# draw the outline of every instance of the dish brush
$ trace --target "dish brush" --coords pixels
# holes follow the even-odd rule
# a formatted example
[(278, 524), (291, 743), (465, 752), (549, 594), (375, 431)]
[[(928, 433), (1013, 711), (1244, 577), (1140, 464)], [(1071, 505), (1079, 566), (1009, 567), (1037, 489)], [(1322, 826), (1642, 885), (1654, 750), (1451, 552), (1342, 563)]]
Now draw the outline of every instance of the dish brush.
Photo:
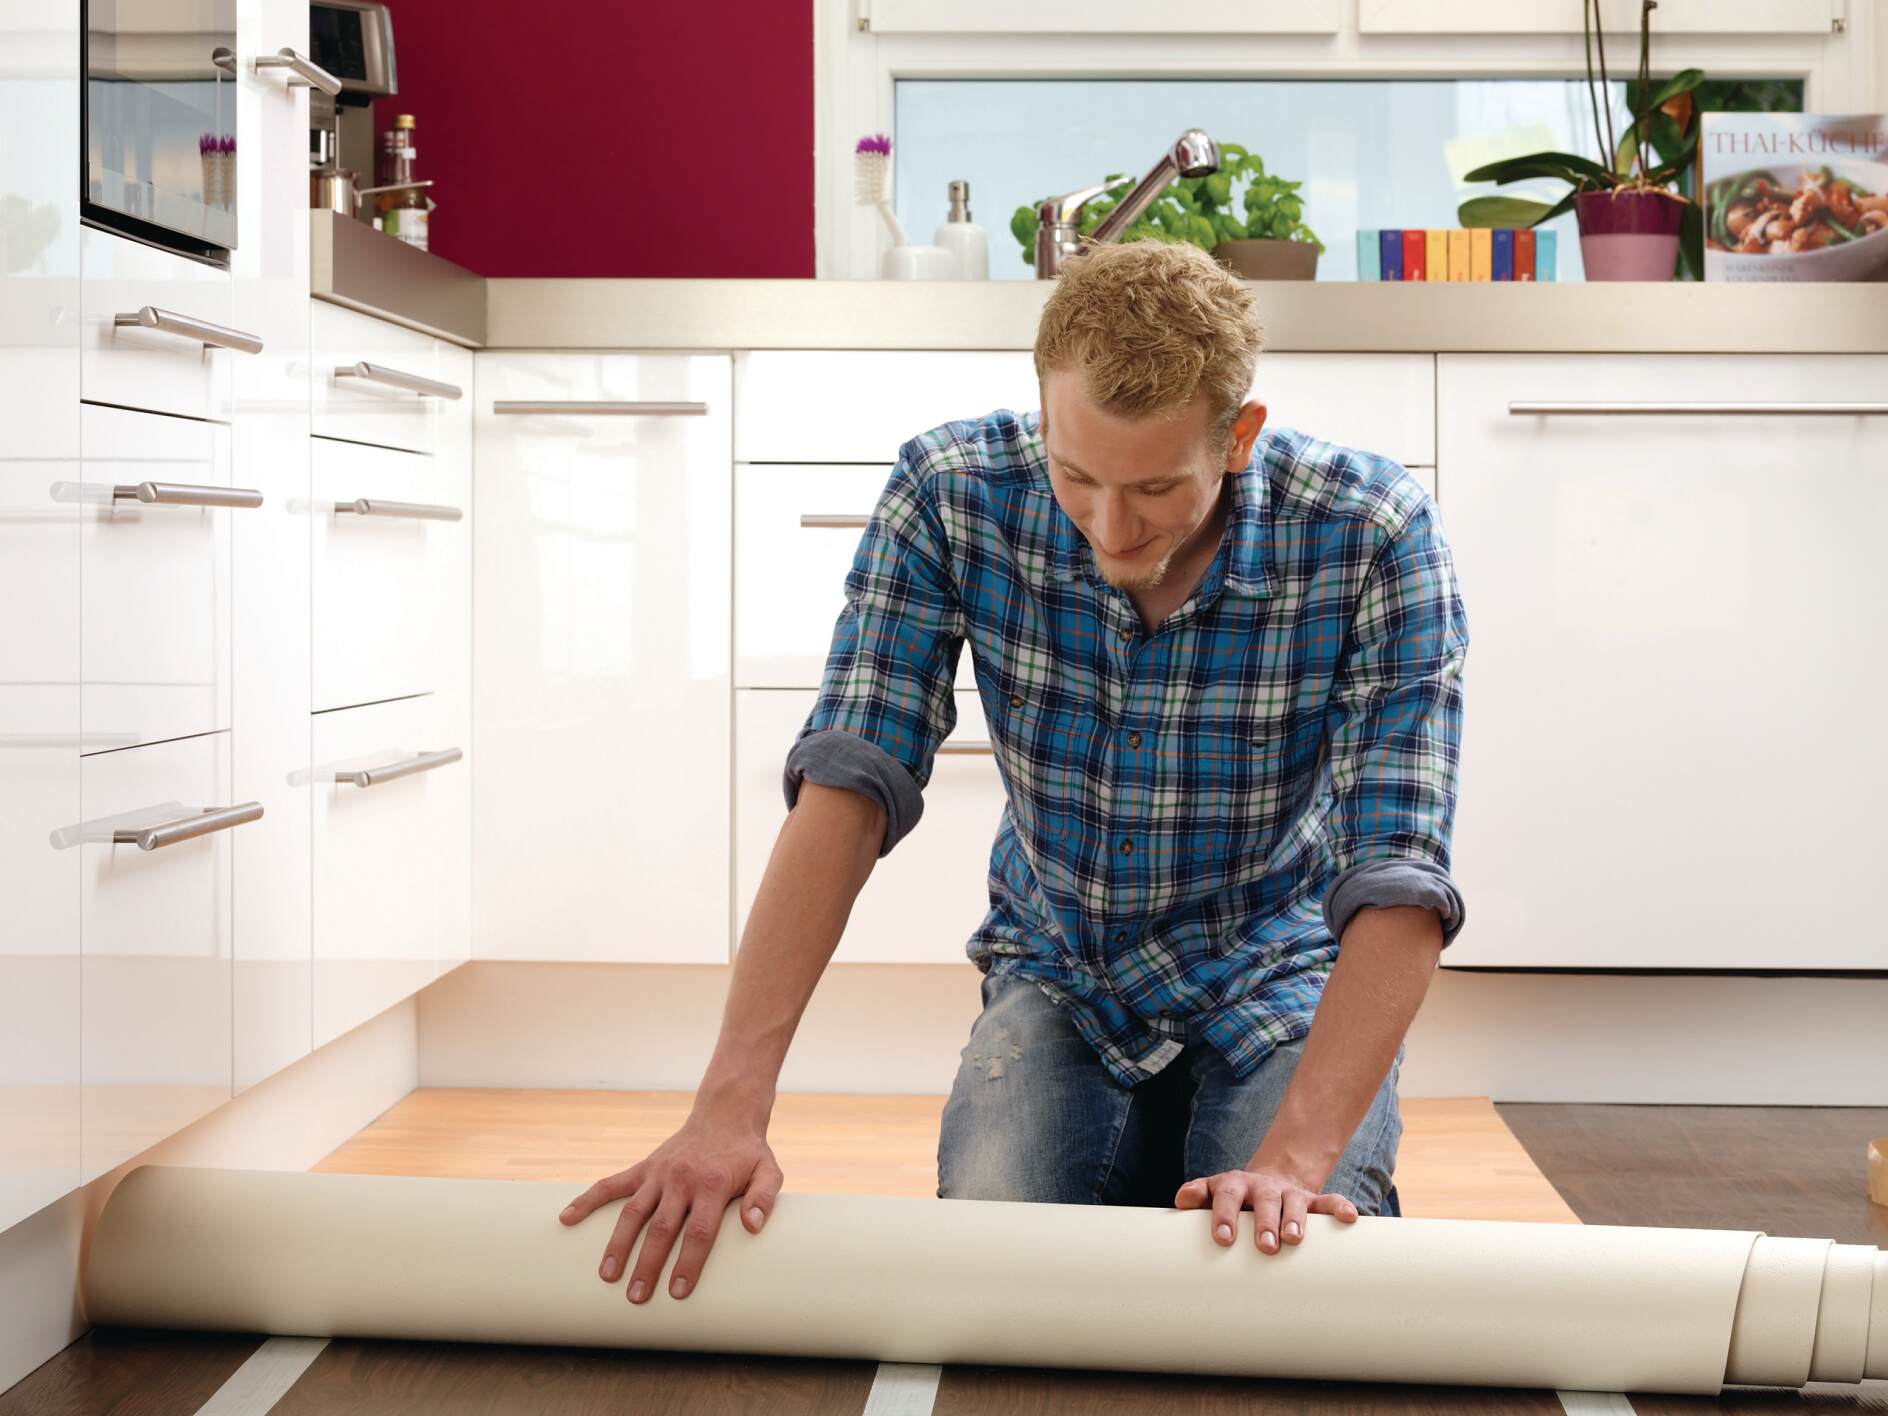
[(912, 245), (897, 218), (889, 198), (889, 183), (891, 140), (886, 134), (873, 134), (860, 139), (855, 150), (855, 201), (857, 205), (875, 207), (886, 224), (896, 246)]

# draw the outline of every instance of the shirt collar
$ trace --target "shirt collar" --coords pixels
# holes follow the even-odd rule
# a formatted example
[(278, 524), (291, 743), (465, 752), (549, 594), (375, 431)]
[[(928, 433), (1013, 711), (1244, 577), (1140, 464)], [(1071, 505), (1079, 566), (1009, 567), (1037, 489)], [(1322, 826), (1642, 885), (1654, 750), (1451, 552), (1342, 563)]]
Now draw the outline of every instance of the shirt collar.
[[(1230, 475), (1232, 503), (1220, 550), (1200, 583), (1203, 594), (1222, 584), (1226, 593), (1260, 599), (1275, 594), (1279, 585), (1270, 558), (1269, 482), (1265, 452), (1269, 438), (1261, 432), (1246, 468)], [(1046, 451), (1039, 434), (1039, 415), (1031, 415), (1029, 426), (1042, 474), (1050, 522), (1048, 569), (1053, 577), (1063, 580), (1078, 580), (1093, 570), (1093, 555), (1085, 538), (1060, 507), (1049, 484)]]

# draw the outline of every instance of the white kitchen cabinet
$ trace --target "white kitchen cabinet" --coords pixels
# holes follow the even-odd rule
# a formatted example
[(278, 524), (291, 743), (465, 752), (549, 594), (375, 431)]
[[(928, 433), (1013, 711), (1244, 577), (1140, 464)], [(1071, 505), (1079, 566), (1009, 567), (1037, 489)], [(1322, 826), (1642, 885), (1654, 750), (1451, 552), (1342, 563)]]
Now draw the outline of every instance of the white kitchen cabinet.
[(0, 132), (32, 135), (32, 142), (0, 141), (0, 210), (8, 236), (0, 273), (0, 603), (0, 834), (0, 1231), (40, 1209), (78, 1184), (81, 1172), (81, 996), (79, 856), (50, 849), (49, 832), (80, 817), (80, 510), (77, 501), (54, 501), (48, 488), (79, 476), (79, 243), (77, 221), (79, 7), (13, 5), (0, 10)]
[(474, 957), (721, 963), (728, 957), (731, 568), (730, 364), (726, 356), (480, 353), (477, 363), (474, 708)]
[[(88, 1182), (218, 1106), (232, 1095), (231, 1002), (231, 848), (233, 835), (249, 826), (230, 793), (229, 734), (214, 734), (88, 755), (82, 761), (82, 819), (60, 823), (51, 835), (55, 849), (74, 853), (81, 862), (83, 951), (83, 1177)], [(188, 831), (206, 811), (218, 812), (208, 833), (167, 840)]]
[[(1888, 358), (1827, 355), (1440, 356), (1440, 478), (1471, 635), (1453, 862), (1470, 918), (1444, 963), (1566, 968), (1879, 969), (1883, 962), (1877, 903), (1878, 804), (1888, 786), (1888, 750), (1878, 732), (1888, 611), (1879, 583), (1878, 529), (1888, 515), (1888, 417), (1814, 412), (1832, 402), (1879, 400), (1888, 383)], [(1609, 405), (1708, 402), (1791, 404), (1803, 411), (1697, 415), (1647, 409), (1615, 415), (1515, 413), (1510, 404), (1537, 400)]]
[(437, 837), (465, 837), (469, 745), (449, 738), (453, 714), (435, 695), (314, 714), (314, 1044), (321, 1046), (421, 989), (436, 977), (446, 921), (463, 917), (464, 910), (449, 894), (464, 887), (465, 871), (445, 872)]
[[(737, 464), (735, 471), (735, 684), (743, 688), (817, 688), (837, 619), (845, 603), (845, 582), (866, 522), (888, 482), (893, 466), (860, 464), (827, 466)], [(963, 688), (975, 687), (968, 652), (960, 660), (958, 683)]]
[[(224, 729), (230, 724), (230, 542), (232, 517), (256, 515), (256, 508), (187, 504), (191, 498), (232, 494), (229, 425), (85, 404), (82, 411), (83, 478), (59, 485), (55, 495), (75, 499), (83, 510), (83, 726), (93, 748), (119, 747)], [(140, 487), (148, 494), (185, 503), (141, 500)]]
[[(740, 462), (892, 464), (905, 440), (953, 419), (976, 419), (1003, 407), (1021, 413), (1041, 406), (1032, 357), (1028, 352), (889, 351), (759, 351), (736, 356), (738, 398), (735, 455)], [(1267, 405), (1267, 426), (1286, 427), (1418, 467), (1435, 464), (1434, 359), (1429, 354), (1261, 353), (1251, 396)]]
[[(441, 740), (469, 744), (471, 739), (472, 533), (462, 535), (438, 540), (433, 549), (428, 586), (434, 601), (431, 649), (436, 675), (433, 690)], [(471, 784), (474, 768), (463, 771), (436, 778), (431, 788), (441, 815), (432, 840), (441, 877), (438, 971), (443, 974), (472, 957), (471, 841)], [(441, 377), (466, 390), (467, 398), (442, 409), (438, 422), (436, 460), (443, 495), (472, 514), (473, 423), (471, 401), (475, 356), (468, 350), (436, 340), (437, 369)]]
[[(1582, 35), (1583, 4), (1572, 0), (1516, 5), (1504, 0), (1370, 0), (1358, 9), (1358, 29), (1364, 35)], [(1783, 35), (1827, 36), (1843, 15), (1843, 0), (1740, 0), (1733, 5), (1720, 0), (1662, 0), (1654, 26), (1661, 34)], [(1603, 0), (1598, 12), (1606, 33), (1632, 37), (1637, 31), (1641, 6), (1632, 0)]]
[[(254, 356), (234, 347), (256, 333), (235, 327), (230, 272), (88, 226), (79, 232), (83, 278), (81, 298), (82, 396), (89, 401), (199, 418), (228, 418), (232, 361)], [(118, 316), (137, 317), (148, 309), (148, 318), (166, 322), (171, 317), (208, 327), (195, 333), (141, 323), (117, 324)]]
[(442, 351), (450, 347), (430, 336), (324, 301), (315, 301), (313, 313), (313, 432), (320, 436), (429, 453), (437, 448), (439, 419), (470, 395), (469, 383), (441, 373)]
[[(876, 864), (855, 905), (833, 959), (838, 963), (964, 963), (968, 939), (989, 912), (987, 881), (992, 846), (1005, 808), (1006, 794), (994, 757), (974, 748), (989, 741), (980, 699), (974, 689), (956, 693), (958, 720), (946, 744), (971, 751), (939, 753), (924, 794), (924, 811), (916, 828)], [(744, 690), (736, 694), (735, 944), (737, 948), (786, 813), (782, 782), (785, 758), (818, 698), (814, 691)]]
[(464, 595), (448, 596), (446, 582), (462, 586), (470, 533), (467, 521), (467, 469), (425, 455), (315, 437), (312, 441), (313, 549), (312, 705), (318, 712), (434, 690), (442, 670), (438, 619), (449, 606), (461, 618), (470, 611)]
[(310, 705), (309, 234), (306, 167), (308, 90), (283, 69), (254, 71), (252, 58), (288, 47), (308, 52), (308, 6), (295, 0), (238, 0), (239, 241), (231, 259), (235, 324), (263, 338), (261, 354), (233, 359), (233, 476), (265, 497), (261, 508), (231, 514), (232, 608), (232, 795), (263, 804), (266, 816), (232, 835), (234, 1088), (239, 1093), (310, 1052), (312, 1011)]

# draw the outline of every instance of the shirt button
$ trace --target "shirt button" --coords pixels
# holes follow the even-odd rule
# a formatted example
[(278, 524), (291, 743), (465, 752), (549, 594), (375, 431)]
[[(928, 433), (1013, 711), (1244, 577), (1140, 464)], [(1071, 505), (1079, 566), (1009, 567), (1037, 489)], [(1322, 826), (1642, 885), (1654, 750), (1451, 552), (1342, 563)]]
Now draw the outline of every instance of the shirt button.
[(1120, 640), (1125, 643), (1131, 640), (1133, 636), (1133, 632), (1131, 628), (1125, 628), (1118, 632)]
[(1120, 852), (1124, 855), (1131, 855), (1133, 851), (1133, 843), (1131, 838), (1124, 838), (1120, 845)]
[(1128, 740), (1128, 745), (1132, 748), (1138, 748), (1141, 744), (1141, 734), (1137, 731), (1129, 733)]
[(1126, 931), (1117, 931), (1114, 936), (1114, 941), (1118, 943), (1124, 942), (1126, 938)]
[(1022, 695), (1017, 694), (1010, 697), (1010, 706), (1013, 708), (1021, 708), (1025, 701)]

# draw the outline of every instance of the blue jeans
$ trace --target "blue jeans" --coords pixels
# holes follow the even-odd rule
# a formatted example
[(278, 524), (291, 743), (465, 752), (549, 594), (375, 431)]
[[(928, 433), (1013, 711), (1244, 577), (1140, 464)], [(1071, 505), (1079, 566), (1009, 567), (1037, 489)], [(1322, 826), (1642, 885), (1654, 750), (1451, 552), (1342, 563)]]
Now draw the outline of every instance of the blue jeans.
[[(1217, 1052), (1190, 1032), (1184, 1050), (1153, 1077), (1131, 1088), (1116, 1082), (1065, 1012), (1026, 976), (985, 974), (982, 986), (983, 1011), (974, 1025), (940, 1123), (938, 1197), (1171, 1207), (1176, 1190), (1188, 1180), (1245, 1167), (1269, 1128), (1304, 1048), (1302, 1039), (1277, 1047), (1242, 1081)], [(1396, 1096), (1402, 1047), (1323, 1190), (1352, 1199), (1361, 1214), (1401, 1214), (1391, 1174), (1402, 1127)]]

